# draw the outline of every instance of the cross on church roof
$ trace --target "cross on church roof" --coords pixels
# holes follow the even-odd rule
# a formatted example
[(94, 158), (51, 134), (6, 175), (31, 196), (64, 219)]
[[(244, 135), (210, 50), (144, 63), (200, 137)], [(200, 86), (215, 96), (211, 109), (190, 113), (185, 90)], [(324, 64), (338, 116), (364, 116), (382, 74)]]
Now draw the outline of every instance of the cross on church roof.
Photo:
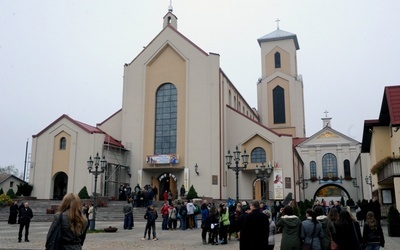
[(325, 114), (325, 116), (326, 118), (328, 113), (330, 113), (326, 110), (324, 112)]
[(280, 19), (278, 17), (275, 22), (277, 22), (277, 30), (279, 30), (279, 25)]
[(168, 8), (168, 11), (171, 12), (173, 11), (172, 2), (172, 0), (170, 0), (170, 4)]

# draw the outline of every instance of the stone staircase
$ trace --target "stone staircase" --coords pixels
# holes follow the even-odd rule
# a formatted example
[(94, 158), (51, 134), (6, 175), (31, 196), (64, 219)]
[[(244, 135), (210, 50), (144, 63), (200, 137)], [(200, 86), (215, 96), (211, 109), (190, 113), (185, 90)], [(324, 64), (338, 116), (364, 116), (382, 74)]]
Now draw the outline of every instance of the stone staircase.
[[(123, 207), (126, 203), (126, 201), (108, 201), (107, 206), (105, 207), (97, 207), (96, 220), (99, 221), (123, 221), (124, 215), (122, 211)], [(46, 209), (59, 205), (61, 201), (59, 200), (28, 200), (34, 216), (33, 221), (42, 222), (52, 222), (54, 215), (52, 214), (46, 214)], [(141, 207), (134, 207), (133, 211), (134, 221), (144, 221), (145, 208)], [(9, 207), (0, 208), (0, 221), (8, 221), (9, 213)], [(156, 208), (158, 213), (163, 203), (162, 201), (157, 201), (152, 203)], [(20, 204), (20, 201), (17, 203)]]

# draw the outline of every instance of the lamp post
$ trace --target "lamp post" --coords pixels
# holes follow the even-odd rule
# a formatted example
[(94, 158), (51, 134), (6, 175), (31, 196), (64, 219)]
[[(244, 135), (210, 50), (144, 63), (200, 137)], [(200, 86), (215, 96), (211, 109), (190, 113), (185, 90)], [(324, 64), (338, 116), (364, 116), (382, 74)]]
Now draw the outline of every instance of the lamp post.
[[(260, 168), (256, 164), (255, 172), (258, 179), (259, 175), (261, 171), (261, 178), (262, 182), (261, 182), (262, 200), (265, 201), (266, 199), (265, 194), (266, 189), (265, 186), (267, 183), (267, 179), (269, 179), (272, 173), (273, 168), (272, 167), (270, 162), (267, 167), (267, 169), (264, 164), (263, 162)], [(264, 183), (264, 188), (263, 186)]]
[[(105, 168), (107, 164), (107, 160), (106, 162), (104, 155), (101, 161), (98, 152), (94, 158), (94, 161), (93, 161), (91, 155), (87, 162), (88, 168), (89, 173), (93, 174), (95, 178), (94, 195), (94, 202), (93, 221), (93, 231), (95, 228), (96, 213), (97, 205), (96, 201), (97, 195), (96, 191), (97, 189), (97, 179), (98, 175), (99, 175), (105, 171)], [(94, 162), (95, 167), (93, 171), (93, 164)], [(99, 164), (101, 168), (101, 170), (99, 170), (99, 169)]]
[[(239, 200), (239, 187), (238, 178), (239, 172), (247, 168), (249, 154), (246, 154), (246, 150), (244, 150), (244, 154), (241, 154), (241, 151), (238, 150), (238, 146), (236, 146), (236, 150), (232, 153), (234, 154), (233, 156), (230, 154), (230, 150), (228, 150), (228, 154), (225, 156), (226, 162), (228, 169), (232, 169), (236, 174), (236, 204), (238, 204)], [(242, 157), (242, 162), (243, 166), (239, 166), (240, 157)], [(235, 166), (233, 166), (231, 167), (233, 157), (234, 157)]]
[(372, 184), (373, 186), (372, 181), (372, 177), (373, 176), (369, 175), (365, 177), (366, 184), (369, 185), (370, 185), (371, 193), (371, 198), (372, 196)]

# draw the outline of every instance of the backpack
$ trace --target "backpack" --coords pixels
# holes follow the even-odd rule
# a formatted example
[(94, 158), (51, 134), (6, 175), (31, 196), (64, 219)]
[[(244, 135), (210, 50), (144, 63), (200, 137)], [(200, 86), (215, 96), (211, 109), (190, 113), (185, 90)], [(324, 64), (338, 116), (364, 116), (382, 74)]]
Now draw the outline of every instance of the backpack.
[(196, 215), (200, 214), (200, 210), (198, 205), (196, 204), (194, 204), (194, 215)]
[(182, 207), (180, 210), (181, 217), (182, 216), (186, 216), (187, 215), (187, 211), (186, 207)]
[(174, 220), (177, 218), (176, 214), (176, 210), (174, 207), (171, 211), (171, 213), (170, 218)]

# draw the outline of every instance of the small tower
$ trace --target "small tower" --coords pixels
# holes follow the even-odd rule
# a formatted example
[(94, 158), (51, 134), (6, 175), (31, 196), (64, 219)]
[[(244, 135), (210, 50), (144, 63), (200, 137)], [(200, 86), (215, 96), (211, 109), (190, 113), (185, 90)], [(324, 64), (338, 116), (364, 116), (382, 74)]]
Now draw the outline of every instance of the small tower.
[(299, 48), (299, 44), (296, 35), (292, 33), (279, 29), (279, 20), (278, 18), (276, 30), (258, 39), (261, 50), (262, 73), (257, 84), (258, 108), (261, 123), (279, 133), (290, 134), (294, 137), (305, 137), (305, 118), (304, 105), (303, 84), (301, 75), (298, 75), (297, 68), (297, 57), (296, 53)]
[(328, 113), (330, 113), (326, 110), (323, 112), (325, 113), (325, 117), (321, 118), (321, 119), (323, 123), (323, 128), (327, 127), (331, 127), (331, 119), (333, 119), (327, 116)]
[(168, 12), (164, 17), (163, 28), (164, 28), (169, 25), (170, 25), (176, 29), (177, 29), (177, 18), (173, 13), (172, 0), (170, 0), (170, 4), (168, 8)]

